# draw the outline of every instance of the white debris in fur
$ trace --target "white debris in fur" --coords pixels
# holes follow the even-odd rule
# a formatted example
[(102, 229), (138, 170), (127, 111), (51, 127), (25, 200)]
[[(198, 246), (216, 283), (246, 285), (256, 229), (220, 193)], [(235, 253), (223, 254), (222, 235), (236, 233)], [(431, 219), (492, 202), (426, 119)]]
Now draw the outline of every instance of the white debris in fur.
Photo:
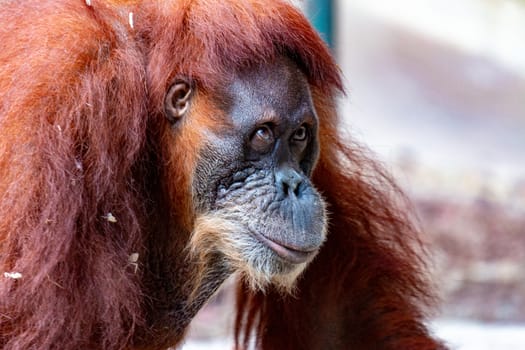
[(78, 170), (82, 171), (83, 170), (83, 166), (81, 161), (76, 159), (75, 162), (75, 166)]
[(139, 258), (139, 253), (135, 253), (137, 252), (130, 254), (129, 259), (128, 257), (128, 262), (131, 263), (137, 263)]
[(136, 252), (129, 255), (128, 260), (129, 265), (133, 266), (134, 268), (134, 273), (136, 274), (138, 270), (139, 265), (138, 264), (139, 257), (139, 253)]
[(134, 27), (134, 25), (133, 12), (129, 12), (128, 18), (129, 22), (129, 24), (132, 30)]
[(5, 278), (14, 279), (20, 279), (22, 278), (22, 274), (18, 272), (4, 272), (4, 276)]
[(114, 223), (118, 222), (117, 221), (116, 217), (110, 212), (104, 217), (108, 222)]

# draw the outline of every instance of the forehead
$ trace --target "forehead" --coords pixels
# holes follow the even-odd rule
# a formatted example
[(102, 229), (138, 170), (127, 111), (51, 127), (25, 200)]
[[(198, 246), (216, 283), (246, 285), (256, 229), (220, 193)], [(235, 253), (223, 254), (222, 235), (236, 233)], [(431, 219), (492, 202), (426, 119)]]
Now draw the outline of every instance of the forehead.
[(245, 124), (264, 123), (266, 118), (276, 118), (280, 121), (291, 121), (304, 119), (305, 115), (314, 115), (309, 85), (305, 76), (293, 62), (286, 58), (279, 58), (272, 62), (263, 64), (255, 68), (244, 70), (237, 74), (228, 88), (231, 103), (230, 114), (233, 123), (241, 126)]

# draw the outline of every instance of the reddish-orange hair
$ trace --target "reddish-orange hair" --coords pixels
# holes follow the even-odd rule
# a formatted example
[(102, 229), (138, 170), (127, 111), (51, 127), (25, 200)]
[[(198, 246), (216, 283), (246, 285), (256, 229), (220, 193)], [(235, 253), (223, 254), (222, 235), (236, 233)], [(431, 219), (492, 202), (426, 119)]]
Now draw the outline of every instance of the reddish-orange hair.
[[(181, 210), (189, 199), (188, 181), (193, 165), (189, 156), (198, 150), (200, 134), (172, 134), (163, 114), (163, 100), (167, 88), (177, 76), (190, 77), (210, 100), (215, 88), (237, 71), (266, 62), (281, 54), (292, 58), (308, 77), (321, 121), (322, 154), (314, 180), (330, 204), (331, 222), (328, 242), (300, 281), (296, 296), (283, 297), (271, 292), (264, 295), (241, 290), (237, 328), (238, 346), (242, 346), (253, 328), (263, 348), (284, 349), (315, 348), (326, 336), (362, 349), (376, 340), (379, 348), (430, 349), (432, 343), (423, 325), (423, 308), (429, 300), (416, 249), (415, 231), (390, 198), (395, 188), (377, 165), (343, 140), (337, 129), (334, 96), (342, 87), (339, 71), (326, 47), (298, 10), (283, 1), (241, 0), (216, 1), (192, 0), (138, 2), (134, 1), (59, 0), (40, 2), (5, 2), (0, 10), (0, 204), (0, 272), (5, 273), (0, 284), (0, 346), (4, 349), (93, 348), (122, 349), (148, 343), (150, 348), (161, 348), (181, 339), (149, 334), (148, 325), (155, 316), (147, 313), (152, 291), (143, 283), (146, 266), (134, 266), (137, 255), (145, 262), (152, 247), (169, 250), (182, 246), (189, 233), (183, 230), (191, 215)], [(173, 220), (181, 223), (181, 231), (161, 242), (155, 230)], [(174, 203), (155, 200), (166, 186)], [(203, 123), (227, 123), (216, 116)]]
[(237, 317), (235, 323), (236, 345), (238, 349), (247, 349), (254, 336), (258, 349), (397, 349), (418, 350), (445, 349), (444, 345), (433, 338), (426, 327), (427, 314), (435, 303), (425, 271), (425, 252), (420, 242), (418, 232), (406, 210), (409, 206), (398, 187), (380, 165), (372, 159), (365, 149), (352, 141), (338, 130), (333, 118), (336, 112), (333, 102), (324, 92), (314, 87), (314, 100), (321, 123), (321, 156), (313, 177), (314, 183), (327, 201), (330, 220), (327, 240), (318, 255), (299, 279), (296, 291), (291, 295), (283, 295), (277, 290), (254, 292), (244, 285), (239, 286), (237, 296)]

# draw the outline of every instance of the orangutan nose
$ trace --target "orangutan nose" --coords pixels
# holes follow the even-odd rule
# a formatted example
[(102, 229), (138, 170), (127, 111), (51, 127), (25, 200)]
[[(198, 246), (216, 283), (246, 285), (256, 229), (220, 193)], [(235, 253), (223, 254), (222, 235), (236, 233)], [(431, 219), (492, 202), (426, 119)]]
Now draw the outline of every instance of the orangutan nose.
[(303, 181), (303, 176), (296, 171), (292, 168), (287, 166), (288, 167), (282, 167), (276, 170), (275, 171), (275, 178), (276, 184), (278, 188), (285, 197), (289, 196), (293, 196), (297, 197), (300, 196), (301, 190), (301, 186), (300, 186)]

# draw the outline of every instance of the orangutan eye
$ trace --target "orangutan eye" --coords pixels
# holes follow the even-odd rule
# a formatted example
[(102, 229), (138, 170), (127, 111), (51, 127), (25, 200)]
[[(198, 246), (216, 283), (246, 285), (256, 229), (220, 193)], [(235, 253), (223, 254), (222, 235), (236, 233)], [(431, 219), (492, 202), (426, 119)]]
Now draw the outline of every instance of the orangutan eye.
[(274, 135), (272, 129), (267, 125), (262, 125), (256, 129), (253, 133), (251, 137), (251, 144), (254, 149), (258, 151), (265, 151), (274, 141)]
[(258, 138), (259, 140), (269, 142), (273, 140), (273, 134), (269, 127), (268, 126), (264, 126), (257, 129), (254, 134), (254, 137)]
[(303, 142), (307, 140), (308, 136), (308, 129), (304, 125), (300, 127), (293, 133), (292, 140), (296, 142)]

